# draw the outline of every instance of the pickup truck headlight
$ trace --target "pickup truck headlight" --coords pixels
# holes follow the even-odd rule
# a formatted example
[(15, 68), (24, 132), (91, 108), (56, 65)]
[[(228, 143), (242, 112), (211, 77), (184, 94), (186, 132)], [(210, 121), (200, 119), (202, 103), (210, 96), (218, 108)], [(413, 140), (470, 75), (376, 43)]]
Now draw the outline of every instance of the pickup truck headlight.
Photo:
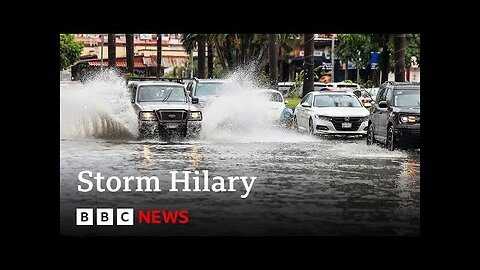
[(140, 112), (139, 117), (141, 121), (157, 121), (157, 118), (154, 112)]
[(401, 116), (400, 118), (400, 122), (403, 123), (415, 123), (416, 121), (416, 117), (414, 116)]
[(192, 111), (194, 112), (190, 112), (189, 116), (189, 120), (194, 121), (198, 121), (202, 120), (202, 113), (199, 111)]

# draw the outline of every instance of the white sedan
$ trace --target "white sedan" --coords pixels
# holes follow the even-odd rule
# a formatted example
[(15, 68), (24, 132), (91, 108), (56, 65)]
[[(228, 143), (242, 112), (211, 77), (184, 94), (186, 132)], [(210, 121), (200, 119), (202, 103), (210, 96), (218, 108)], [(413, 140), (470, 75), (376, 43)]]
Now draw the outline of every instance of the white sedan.
[(366, 136), (368, 125), (368, 121), (369, 111), (364, 107), (355, 94), (347, 92), (319, 92), (315, 91), (307, 94), (295, 108), (293, 124), (294, 128), (298, 130), (304, 130), (314, 134), (350, 135), (359, 135)]
[(264, 108), (267, 120), (271, 122), (278, 122), (280, 119), (282, 113), (286, 106), (285, 104), (287, 103), (284, 99), (282, 94), (279, 91), (271, 89), (259, 89), (256, 93), (263, 95), (263, 98), (265, 98), (266, 103)]

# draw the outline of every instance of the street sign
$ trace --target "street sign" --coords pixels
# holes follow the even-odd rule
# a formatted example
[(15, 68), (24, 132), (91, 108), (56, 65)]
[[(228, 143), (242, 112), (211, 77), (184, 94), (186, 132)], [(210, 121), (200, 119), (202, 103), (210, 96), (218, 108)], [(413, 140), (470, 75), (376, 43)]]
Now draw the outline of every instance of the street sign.
[(376, 69), (378, 65), (379, 61), (379, 56), (381, 55), (377, 52), (371, 52), (371, 67), (372, 69)]
[(152, 38), (152, 34), (140, 34), (139, 36), (140, 40), (151, 40)]

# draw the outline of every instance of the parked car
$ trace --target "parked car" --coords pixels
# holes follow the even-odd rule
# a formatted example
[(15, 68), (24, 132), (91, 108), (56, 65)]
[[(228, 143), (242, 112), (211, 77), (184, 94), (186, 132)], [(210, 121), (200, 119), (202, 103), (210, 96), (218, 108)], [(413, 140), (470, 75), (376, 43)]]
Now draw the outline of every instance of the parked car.
[(259, 89), (257, 93), (261, 95), (265, 95), (267, 98), (267, 103), (265, 108), (267, 112), (267, 117), (269, 121), (275, 122), (279, 122), (280, 119), (282, 115), (283, 111), (286, 107), (287, 101), (284, 100), (283, 96), (279, 91), (271, 89)]
[(186, 89), (191, 97), (198, 98), (199, 102), (198, 107), (201, 110), (210, 105), (215, 99), (219, 97), (222, 92), (228, 91), (228, 88), (233, 86), (232, 82), (227, 80), (213, 79), (203, 79), (193, 78), (187, 85)]
[[(292, 89), (294, 84), (294, 82), (279, 82), (278, 85), (278, 92), (279, 90), (281, 94), (285, 96), (288, 92), (290, 90), (294, 90), (297, 94), (301, 95), (303, 91), (303, 85), (301, 85), (295, 89)], [(327, 84), (326, 83), (318, 82), (314, 82), (314, 91), (319, 91), (327, 86)]]
[(392, 151), (399, 146), (420, 146), (420, 84), (407, 82), (386, 82), (380, 86), (368, 123), (367, 144), (369, 145), (378, 142), (385, 144), (386, 148)]
[(359, 99), (361, 100), (364, 105), (368, 104), (372, 104), (370, 103), (375, 100), (379, 88), (364, 88), (366, 89), (362, 89), (361, 92)]
[(338, 82), (332, 82), (334, 83), (329, 83), (328, 82), (327, 87), (331, 87), (348, 88), (354, 88), (358, 89), (361, 87), (356, 83)]
[(294, 129), (307, 131), (313, 134), (340, 135), (360, 135), (365, 136), (367, 131), (368, 118), (369, 112), (361, 103), (353, 93), (345, 92), (321, 92), (313, 91), (306, 95), (295, 109), (293, 123)]
[(138, 118), (139, 133), (143, 136), (170, 135), (176, 134), (181, 136), (194, 135), (198, 134), (201, 129), (202, 114), (194, 104), (198, 104), (198, 98), (190, 98), (186, 90), (184, 85), (174, 82), (150, 81), (131, 81), (127, 84), (131, 94), (131, 101)]

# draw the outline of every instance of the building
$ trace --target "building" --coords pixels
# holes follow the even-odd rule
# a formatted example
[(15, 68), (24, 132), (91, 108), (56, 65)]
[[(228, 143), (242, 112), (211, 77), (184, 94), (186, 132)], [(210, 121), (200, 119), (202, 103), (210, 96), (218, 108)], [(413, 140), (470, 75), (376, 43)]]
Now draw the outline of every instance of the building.
[[(83, 42), (84, 46), (80, 61), (72, 68), (72, 77), (78, 78), (78, 70), (90, 67), (94, 69), (101, 66), (102, 51), (103, 52), (104, 66), (107, 67), (108, 63), (108, 35), (104, 33), (102, 41), (102, 34), (75, 34), (75, 40)], [(147, 76), (156, 75), (156, 71), (157, 35), (153, 34), (148, 35), (134, 34), (134, 45), (135, 63), (134, 68), (137, 73)], [(169, 72), (176, 67), (185, 67), (189, 59), (189, 55), (183, 48), (180, 34), (162, 34), (162, 61), (161, 65), (165, 72)], [(116, 34), (116, 46), (117, 68), (122, 69), (126, 58), (126, 43), (125, 34)]]

